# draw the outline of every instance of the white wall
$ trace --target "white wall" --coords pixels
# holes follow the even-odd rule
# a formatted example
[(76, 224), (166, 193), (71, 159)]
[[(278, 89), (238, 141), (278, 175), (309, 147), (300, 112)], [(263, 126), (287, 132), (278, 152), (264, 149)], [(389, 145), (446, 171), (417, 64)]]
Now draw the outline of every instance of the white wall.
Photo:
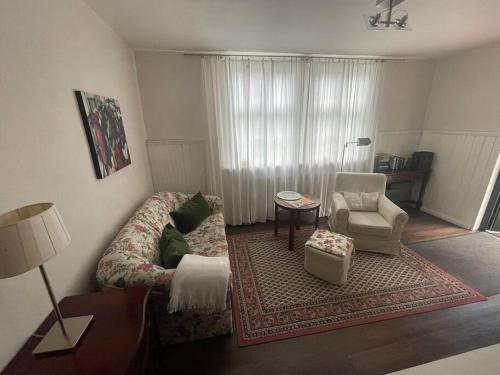
[(148, 139), (153, 140), (177, 139), (182, 140), (199, 140), (208, 138), (208, 131), (203, 92), (201, 66), (200, 58), (179, 53), (136, 51), (135, 55), (137, 67), (137, 72)]
[[(203, 160), (188, 158), (188, 155), (206, 155), (208, 134), (201, 75), (200, 58), (195, 56), (186, 56), (181, 53), (146, 51), (136, 51), (136, 62), (148, 139), (158, 141), (150, 144), (149, 148), (155, 189), (185, 189), (189, 191), (205, 188), (201, 181), (206, 181), (206, 168)], [(406, 156), (417, 150), (419, 145), (427, 101), (433, 75), (434, 61), (389, 61), (384, 64), (384, 77), (379, 105), (380, 127), (375, 146), (377, 152), (388, 152)], [(187, 142), (189, 150), (196, 149), (196, 153), (186, 152), (186, 157), (179, 161), (179, 150), (181, 142)], [(190, 176), (204, 177), (190, 184)], [(173, 144), (164, 140), (175, 140)]]
[(200, 57), (186, 56), (180, 53), (136, 51), (135, 55), (137, 67), (137, 72), (148, 139), (147, 144), (155, 191), (165, 190), (195, 193), (199, 191), (206, 192), (208, 184), (207, 166), (208, 154), (208, 126), (203, 93)]
[[(133, 53), (111, 29), (100, 20), (90, 8), (78, 0), (1, 0), (0, 5), (0, 176), (0, 213), (22, 205), (42, 201), (55, 201), (73, 239), (68, 249), (46, 263), (47, 270), (58, 298), (88, 291), (95, 286), (95, 271), (97, 262), (102, 252), (131, 213), (152, 191), (145, 144), (145, 132), (137, 85)], [(73, 91), (81, 89), (116, 98), (120, 103), (132, 161), (131, 165), (103, 180), (96, 179), (83, 127)], [(16, 277), (0, 280), (0, 369), (6, 364), (52, 308), (38, 270), (34, 270)]]
[(437, 61), (431, 92), (429, 97), (420, 150), (435, 152), (434, 170), (425, 196), (423, 210), (467, 228), (473, 227), (500, 151), (500, 42), (460, 53)]
[(442, 130), (482, 132), (500, 132), (500, 97), (499, 93), (500, 83), (500, 42), (469, 50), (437, 61), (435, 73), (429, 98), (424, 129), (437, 130)]
[(384, 65), (384, 78), (381, 90), (379, 106), (379, 130), (376, 143), (376, 152), (382, 152), (405, 156), (410, 156), (412, 152), (417, 151), (422, 132), (428, 97), (431, 87), (435, 64), (433, 60), (414, 61), (387, 61)]

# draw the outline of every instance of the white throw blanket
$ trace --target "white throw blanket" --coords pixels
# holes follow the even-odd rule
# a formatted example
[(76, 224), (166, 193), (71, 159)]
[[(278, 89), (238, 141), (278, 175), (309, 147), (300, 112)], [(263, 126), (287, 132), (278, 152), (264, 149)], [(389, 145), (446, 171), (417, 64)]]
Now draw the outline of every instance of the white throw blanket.
[(216, 311), (222, 311), (226, 309), (226, 297), (230, 274), (229, 259), (225, 257), (208, 257), (189, 254), (185, 254), (178, 265), (171, 282), (170, 291), (170, 301), (168, 307), (170, 313), (183, 310), (192, 309), (202, 310), (208, 313)]

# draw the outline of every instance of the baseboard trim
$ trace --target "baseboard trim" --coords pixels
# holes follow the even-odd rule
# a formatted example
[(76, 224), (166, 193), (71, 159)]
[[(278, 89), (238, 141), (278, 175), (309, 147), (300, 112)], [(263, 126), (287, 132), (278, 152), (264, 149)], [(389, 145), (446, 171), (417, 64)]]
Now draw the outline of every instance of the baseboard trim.
[(422, 207), (421, 208), (421, 212), (422, 211), (436, 217), (466, 229), (472, 230), (472, 226), (460, 220), (458, 220), (454, 218), (440, 212), (424, 206)]

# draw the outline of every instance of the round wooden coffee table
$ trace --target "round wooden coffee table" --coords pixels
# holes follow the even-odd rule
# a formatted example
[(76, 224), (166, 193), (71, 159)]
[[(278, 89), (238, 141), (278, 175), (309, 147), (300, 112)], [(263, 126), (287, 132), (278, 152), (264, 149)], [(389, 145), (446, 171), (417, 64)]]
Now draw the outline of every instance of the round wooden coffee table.
[(300, 213), (303, 212), (316, 210), (315, 224), (315, 228), (318, 229), (319, 220), (320, 200), (317, 198), (307, 194), (300, 194), (305, 198), (312, 201), (311, 203), (307, 203), (299, 207), (293, 204), (297, 201), (289, 201), (281, 199), (276, 196), (274, 197), (275, 211), (275, 222), (274, 233), (276, 237), (278, 234), (278, 226), (279, 222), (278, 213), (279, 209), (287, 210), (290, 212), (289, 227), (289, 250), (293, 250), (294, 246), (294, 240), (295, 228), (300, 229), (299, 225), (300, 221)]

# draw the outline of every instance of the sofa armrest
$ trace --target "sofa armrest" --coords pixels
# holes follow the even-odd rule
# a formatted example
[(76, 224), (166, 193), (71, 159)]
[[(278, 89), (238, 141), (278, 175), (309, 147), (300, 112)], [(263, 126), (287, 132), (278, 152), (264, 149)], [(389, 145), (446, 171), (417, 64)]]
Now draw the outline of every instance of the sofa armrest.
[(168, 291), (175, 269), (166, 269), (157, 265), (149, 263), (143, 258), (137, 255), (127, 255), (126, 259), (122, 258), (126, 255), (119, 253), (109, 253), (102, 258), (99, 263), (96, 275), (98, 283), (102, 287), (108, 287), (121, 288), (137, 286), (143, 286), (160, 287)]
[(333, 195), (333, 200), (331, 210), (331, 215), (329, 219), (329, 224), (330, 228), (335, 230), (340, 233), (347, 233), (347, 227), (349, 215), (349, 209), (347, 204), (342, 194), (336, 191)]
[(400, 237), (403, 229), (409, 218), (407, 213), (391, 201), (384, 195), (380, 195), (378, 202), (378, 211), (384, 218), (393, 228), (393, 235)]
[(209, 205), (212, 209), (214, 214), (217, 213), (223, 213), (224, 211), (223, 202), (221, 198), (217, 196), (211, 195), (204, 195), (204, 197)]

